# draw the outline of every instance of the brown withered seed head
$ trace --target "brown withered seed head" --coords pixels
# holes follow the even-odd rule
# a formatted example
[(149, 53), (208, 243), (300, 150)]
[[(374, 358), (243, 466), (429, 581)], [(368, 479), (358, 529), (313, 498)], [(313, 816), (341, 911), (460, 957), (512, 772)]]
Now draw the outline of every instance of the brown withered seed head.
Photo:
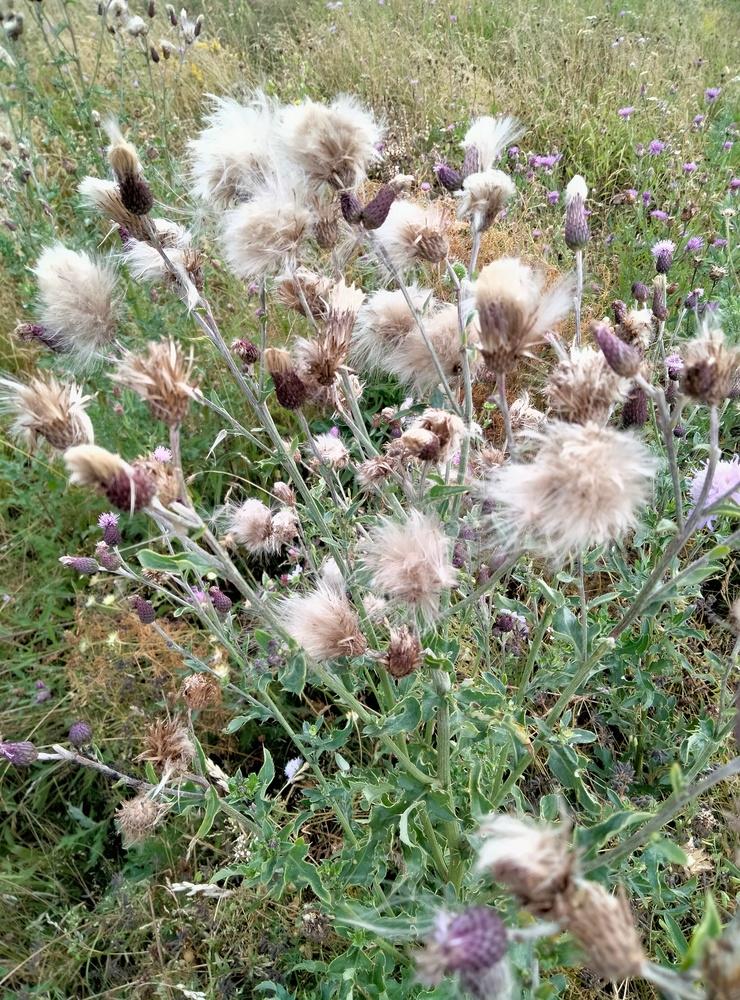
[(282, 481), (277, 481), (273, 484), (271, 492), (280, 502), (290, 507), (295, 507), (296, 503), (296, 497), (295, 492), (290, 485)]
[(628, 903), (623, 893), (612, 895), (599, 884), (579, 879), (571, 883), (557, 901), (555, 915), (565, 926), (583, 949), (589, 969), (607, 981), (618, 982), (640, 975), (646, 960)]
[(112, 377), (113, 381), (137, 393), (148, 405), (152, 416), (172, 427), (179, 425), (186, 415), (194, 391), (190, 381), (192, 374), (192, 357), (186, 359), (176, 342), (170, 338), (162, 341), (150, 342), (142, 354), (129, 351), (124, 353)]
[(328, 310), (328, 296), (333, 284), (332, 279), (302, 267), (278, 278), (277, 287), (277, 298), (283, 305), (302, 315), (306, 315), (305, 303), (311, 316), (318, 321), (326, 318)]
[(361, 487), (365, 489), (375, 486), (380, 486), (390, 478), (400, 467), (399, 457), (390, 455), (372, 457), (363, 462), (357, 467), (356, 476)]
[(720, 405), (732, 390), (734, 377), (740, 363), (740, 348), (726, 342), (723, 332), (718, 328), (705, 325), (699, 336), (688, 343), (684, 352), (684, 367), (680, 381), (682, 391), (694, 401), (708, 405)]
[(655, 329), (653, 316), (650, 309), (629, 309), (616, 329), (616, 334), (624, 341), (645, 351), (652, 341)]
[(200, 710), (210, 707), (219, 703), (221, 699), (221, 690), (217, 681), (209, 674), (198, 673), (191, 675), (184, 680), (181, 689), (182, 697), (190, 710)]
[(721, 937), (708, 943), (705, 951), (703, 968), (708, 1000), (737, 1000), (740, 996), (740, 923), (736, 917), (725, 929)]
[(392, 454), (407, 455), (428, 462), (435, 462), (439, 461), (441, 450), (441, 443), (437, 434), (430, 430), (422, 427), (413, 427), (402, 433), (400, 438), (390, 444), (388, 451)]
[(136, 761), (150, 761), (158, 771), (180, 772), (187, 770), (195, 755), (195, 748), (185, 727), (176, 719), (159, 719), (151, 725), (146, 736), (144, 750), (137, 756)]
[(552, 414), (567, 422), (584, 424), (593, 421), (600, 424), (605, 424), (615, 403), (626, 395), (627, 383), (609, 367), (602, 352), (589, 347), (573, 347), (566, 358), (561, 359), (551, 371), (545, 387), (545, 391)]
[(122, 839), (123, 845), (127, 848), (144, 841), (150, 836), (161, 820), (164, 812), (162, 806), (155, 802), (144, 794), (140, 794), (133, 798), (122, 802), (115, 814), (115, 821)]
[(391, 631), (390, 638), (387, 650), (381, 662), (393, 677), (400, 678), (407, 676), (419, 668), (422, 662), (422, 648), (418, 635), (403, 624), (399, 629)]

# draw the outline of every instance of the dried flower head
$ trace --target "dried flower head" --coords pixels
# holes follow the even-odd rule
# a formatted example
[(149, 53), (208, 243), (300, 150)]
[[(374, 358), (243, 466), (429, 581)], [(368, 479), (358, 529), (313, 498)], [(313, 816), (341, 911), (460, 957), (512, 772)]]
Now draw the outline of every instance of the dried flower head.
[(323, 661), (344, 657), (355, 657), (363, 655), (367, 647), (367, 642), (361, 631), (357, 614), (342, 590), (322, 580), (307, 594), (290, 596), (281, 601), (279, 611), (281, 620), (286, 631), (314, 660)]
[(532, 435), (540, 447), (531, 462), (513, 462), (494, 470), (488, 480), (484, 495), (494, 509), (494, 523), (500, 533), (513, 544), (555, 562), (621, 536), (636, 525), (638, 512), (648, 501), (656, 461), (644, 444), (634, 435), (590, 423), (585, 425), (553, 422), (545, 432)]
[(199, 673), (191, 675), (184, 680), (181, 689), (181, 696), (190, 710), (200, 710), (210, 707), (219, 703), (221, 699), (221, 689), (215, 678), (208, 674)]
[[(365, 372), (388, 371), (386, 366), (389, 354), (399, 347), (416, 326), (415, 318), (401, 290), (392, 291), (381, 289), (370, 295), (360, 310), (352, 340), (351, 362)], [(413, 284), (407, 289), (409, 297), (416, 310), (421, 314), (432, 304), (432, 291)]]
[(574, 284), (570, 276), (563, 278), (548, 290), (544, 291), (544, 275), (516, 258), (502, 258), (482, 268), (475, 285), (475, 298), (479, 316), (483, 359), (488, 367), (497, 374), (513, 371), (521, 357), (529, 356), (543, 340), (545, 333), (568, 313), (572, 306)]
[(111, 181), (88, 176), (80, 182), (78, 188), (83, 204), (136, 239), (143, 240), (150, 238), (152, 225), (154, 221), (145, 216), (135, 215), (124, 206), (118, 183)]
[(584, 950), (588, 967), (600, 977), (608, 981), (617, 982), (641, 975), (646, 960), (630, 909), (623, 892), (615, 896), (596, 883), (579, 879), (574, 881), (557, 901), (555, 914), (563, 923)]
[(324, 185), (337, 189), (353, 188), (363, 180), (370, 165), (379, 158), (377, 148), (382, 136), (382, 130), (371, 114), (353, 97), (340, 95), (329, 106), (308, 100), (285, 108), (282, 119), (281, 134), (286, 154), (294, 164), (306, 173), (312, 185), (319, 188)]
[(195, 755), (195, 747), (186, 729), (178, 719), (158, 719), (150, 726), (145, 739), (144, 750), (137, 756), (136, 761), (151, 762), (156, 770), (173, 773), (187, 770)]
[(287, 483), (277, 480), (272, 486), (272, 495), (281, 503), (290, 507), (295, 507), (296, 503), (296, 494), (292, 487)]
[(446, 463), (459, 451), (461, 441), (467, 430), (463, 421), (456, 415), (448, 411), (429, 407), (421, 416), (415, 419), (408, 431), (404, 432), (398, 440), (411, 453), (424, 460)]
[(192, 377), (192, 356), (185, 358), (178, 345), (171, 337), (165, 340), (148, 342), (144, 353), (127, 351), (123, 354), (111, 378), (116, 383), (132, 390), (146, 402), (153, 417), (172, 427), (178, 426), (184, 418), (193, 395)]
[(377, 591), (397, 601), (410, 605), (429, 621), (437, 615), (441, 593), (457, 583), (457, 572), (451, 561), (451, 542), (444, 534), (435, 519), (413, 510), (405, 522), (383, 519), (371, 531), (364, 547), (363, 562), (371, 576), (371, 585)]
[(397, 629), (391, 630), (388, 646), (381, 662), (391, 675), (397, 679), (407, 676), (417, 670), (422, 664), (422, 647), (418, 635), (407, 626), (403, 625)]
[[(462, 143), (467, 164), (474, 159), (470, 173), (490, 170), (508, 146), (515, 142), (524, 132), (524, 126), (512, 116), (481, 116), (473, 121), (468, 129)], [(471, 150), (475, 150), (475, 158), (470, 157)]]
[(163, 246), (167, 261), (163, 257), (159, 250), (148, 242), (129, 236), (124, 241), (121, 257), (134, 280), (146, 284), (167, 284), (192, 309), (197, 305), (203, 285), (203, 257), (200, 251), (192, 245), (192, 238), (190, 233), (177, 224), (164, 219), (153, 219), (152, 232)]
[(189, 144), (190, 158), (190, 170), (196, 196), (219, 207), (224, 208), (249, 199), (267, 179), (275, 175), (278, 168), (276, 146), (280, 112), (276, 102), (257, 90), (245, 105), (233, 99), (210, 96), (212, 109), (205, 119), (206, 125)]
[(401, 459), (399, 455), (390, 455), (386, 454), (373, 457), (363, 462), (357, 467), (356, 476), (359, 485), (364, 489), (381, 486), (401, 467)]
[(377, 231), (376, 237), (395, 270), (403, 271), (422, 262), (439, 263), (445, 259), (449, 251), (449, 245), (446, 234), (448, 223), (444, 209), (440, 202), (432, 202), (422, 205), (405, 200), (393, 202), (385, 221)]
[[(420, 395), (436, 387), (440, 379), (433, 356), (418, 327), (415, 323), (409, 333), (385, 359), (384, 370), (393, 375)], [(462, 349), (457, 308), (454, 303), (440, 308), (423, 321), (427, 339), (436, 354), (442, 370), (448, 380), (459, 377), (462, 369)], [(470, 345), (477, 346), (477, 328), (469, 330)]]
[(114, 506), (121, 510), (137, 511), (147, 507), (157, 491), (156, 483), (147, 471), (128, 464), (120, 456), (95, 445), (78, 445), (65, 450), (64, 460), (70, 475), (70, 484), (94, 487), (104, 494)]
[(0, 378), (0, 413), (10, 414), (13, 419), (10, 430), (11, 435), (31, 449), (36, 448), (41, 438), (52, 448), (62, 451), (74, 445), (94, 443), (94, 428), (85, 410), (90, 398), (72, 381), (62, 385), (51, 373), (41, 372), (24, 383), (9, 377)]
[(141, 164), (135, 147), (125, 139), (115, 119), (109, 118), (103, 124), (110, 140), (107, 156), (116, 178), (122, 203), (129, 212), (136, 216), (147, 216), (153, 205), (153, 195), (144, 178)]
[[(495, 910), (485, 906), (476, 906), (468, 908), (457, 915), (441, 912), (437, 914), (432, 934), (425, 943), (425, 948), (416, 954), (417, 978), (424, 986), (431, 987), (439, 984), (442, 978), (453, 973), (460, 973), (463, 980), (468, 977), (480, 979), (493, 967), (499, 964), (505, 956), (508, 948), (508, 938), (505, 925)], [(484, 995), (495, 997), (493, 992)]]
[(680, 380), (681, 390), (693, 401), (707, 405), (720, 405), (733, 389), (733, 380), (740, 364), (740, 350), (737, 346), (728, 344), (721, 329), (704, 323), (699, 336), (688, 342), (684, 351), (684, 367)]
[(110, 262), (95, 260), (86, 253), (73, 251), (59, 242), (42, 251), (34, 269), (38, 285), (39, 297), (38, 314), (42, 325), (58, 349), (69, 353), (81, 364), (87, 364), (112, 342), (117, 325), (116, 273)]
[(305, 203), (305, 196), (298, 185), (290, 186), (281, 180), (256, 190), (251, 200), (226, 212), (223, 218), (222, 242), (225, 258), (236, 275), (244, 279), (251, 279), (277, 273), (283, 269), (294, 270), (299, 253), (311, 234), (312, 215)]
[(131, 799), (122, 802), (115, 814), (115, 819), (124, 847), (128, 848), (149, 838), (161, 820), (164, 814), (164, 808), (143, 793)]
[(152, 484), (157, 496), (158, 501), (165, 507), (169, 507), (173, 502), (183, 500), (181, 483), (177, 472), (169, 460), (163, 461), (153, 453), (147, 455), (139, 456), (132, 464), (136, 476), (143, 477)]
[(256, 498), (250, 498), (239, 505), (228, 505), (225, 510), (227, 538), (231, 543), (245, 547), (253, 555), (276, 553), (296, 536), (298, 526), (297, 517), (292, 509), (287, 509), (274, 515), (266, 505)]
[(652, 311), (646, 308), (628, 310), (624, 316), (620, 319), (616, 332), (620, 339), (644, 352), (649, 346), (652, 340), (654, 332), (654, 323)]
[(606, 423), (616, 402), (625, 397), (628, 383), (614, 372), (608, 364), (602, 352), (589, 347), (572, 347), (569, 353), (563, 356), (550, 373), (545, 388), (551, 414), (561, 420), (582, 424), (592, 422), (602, 425)]
[(492, 169), (473, 173), (464, 178), (462, 189), (454, 193), (459, 200), (458, 209), (459, 218), (469, 220), (475, 232), (482, 232), (489, 228), (516, 193), (516, 186), (510, 177), (501, 170)]
[(480, 831), (484, 839), (480, 849), (476, 868), (490, 875), (493, 880), (508, 889), (524, 907), (537, 917), (551, 914), (558, 898), (570, 882), (573, 864), (568, 842), (569, 830), (523, 820), (507, 815), (492, 815), (483, 820)]
[(331, 278), (321, 275), (306, 268), (300, 267), (293, 272), (280, 276), (277, 281), (277, 298), (282, 304), (300, 314), (305, 316), (308, 308), (308, 315), (313, 317), (317, 322), (326, 319), (328, 304), (328, 298), (334, 284)]
[(263, 361), (273, 380), (276, 396), (280, 404), (287, 409), (299, 409), (306, 400), (308, 393), (308, 388), (298, 372), (296, 363), (288, 351), (275, 348), (267, 348), (263, 354)]
[(320, 330), (313, 339), (302, 339), (296, 345), (296, 355), (298, 363), (298, 374), (309, 387), (313, 385), (328, 387), (333, 385), (338, 371), (346, 362), (349, 350), (353, 327), (364, 298), (364, 293), (354, 285), (347, 285), (343, 278), (330, 289), (326, 299), (326, 315)]
[(344, 469), (349, 463), (349, 452), (346, 446), (339, 436), (328, 432), (313, 436), (309, 449), (310, 456), (314, 456), (315, 460), (323, 465), (333, 469)]

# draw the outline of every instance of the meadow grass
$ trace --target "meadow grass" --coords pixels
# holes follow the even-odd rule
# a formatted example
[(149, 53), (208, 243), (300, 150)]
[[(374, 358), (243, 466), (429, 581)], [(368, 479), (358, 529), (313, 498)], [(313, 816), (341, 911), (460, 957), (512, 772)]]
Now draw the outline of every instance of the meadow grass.
[[(640, 207), (623, 203), (624, 191), (649, 189), (655, 206), (677, 206), (675, 163), (698, 160), (706, 181), (692, 185), (690, 231), (710, 241), (728, 230), (726, 186), (739, 161), (721, 145), (737, 115), (739, 12), (732, 2), (641, 0), (625, 8), (580, 0), (488, 2), (346, 0), (343, 5), (279, 0), (203, 2), (189, 13), (205, 13), (205, 32), (183, 61), (152, 63), (133, 41), (121, 52), (85, 6), (56, 1), (24, 4), (25, 34), (11, 47), (16, 69), (1, 66), (0, 129), (11, 137), (1, 198), (0, 368), (15, 374), (32, 370), (36, 354), (11, 334), (30, 314), (35, 290), (29, 268), (52, 238), (100, 243), (98, 227), (80, 206), (74, 189), (84, 174), (101, 172), (103, 139), (91, 113), (117, 113), (146, 157), (148, 177), (175, 218), (189, 219), (188, 183), (181, 166), (186, 140), (198, 129), (207, 93), (245, 94), (257, 85), (287, 101), (355, 93), (388, 121), (386, 164), (432, 184), (437, 158), (452, 157), (473, 112), (512, 112), (528, 124), (521, 155), (563, 153), (553, 173), (535, 176), (508, 222), (488, 235), (484, 254), (521, 253), (556, 267), (570, 262), (560, 231), (563, 211), (546, 200), (577, 171), (589, 179), (595, 231), (588, 252), (588, 310), (600, 316), (614, 297), (626, 299), (636, 274), (650, 275), (650, 243), (668, 234)], [(178, 817), (144, 852), (126, 854), (111, 823), (120, 796), (94, 774), (60, 767), (42, 775), (6, 772), (0, 784), (3, 823), (0, 881), (4, 918), (0, 957), (0, 995), (47, 998), (181, 997), (188, 988), (208, 998), (259, 996), (329, 998), (316, 966), (340, 956), (346, 945), (316, 917), (304, 889), (275, 900), (246, 881), (221, 899), (174, 891), (171, 882), (204, 882), (240, 850), (240, 831), (226, 824), (182, 850), (199, 825), (190, 817)], [(181, 680), (180, 661), (119, 609), (115, 587), (82, 588), (57, 560), (93, 539), (94, 512), (67, 490), (61, 465), (30, 456), (8, 439), (0, 455), (0, 535), (5, 589), (1, 614), (0, 732), (51, 745), (78, 716), (93, 719), (106, 760), (130, 760), (150, 719), (174, 696)], [(585, 710), (599, 736), (595, 748), (573, 750), (602, 800), (626, 798), (608, 787), (615, 759), (637, 760), (632, 799), (670, 786), (664, 759), (689, 759), (703, 748), (731, 640), (707, 631), (713, 613), (723, 614), (739, 588), (733, 560), (708, 593), (715, 603), (703, 617), (679, 601), (672, 624), (640, 637), (647, 661), (631, 695), (603, 684)], [(721, 788), (693, 814), (681, 818), (673, 839), (692, 846), (688, 860), (662, 840), (628, 873), (653, 954), (675, 962), (702, 910), (702, 887), (711, 888), (724, 914), (731, 910), (740, 875), (723, 815), (732, 805)], [(282, 759), (291, 752), (278, 727), (250, 724), (224, 735), (229, 715), (218, 709), (204, 721), (203, 744), (227, 771), (249, 775), (261, 765), (263, 743)], [(162, 444), (140, 404), (118, 396), (101, 376), (92, 411), (100, 441), (126, 455)], [(226, 484), (235, 480), (258, 488), (271, 480), (275, 465), (229, 439), (190, 484), (196, 496), (212, 507), (225, 500)], [(256, 308), (208, 244), (208, 281), (226, 337), (257, 336)], [(175, 303), (156, 302), (134, 285), (130, 329), (202, 344)], [(726, 271), (706, 293), (721, 302), (728, 333), (736, 339), (740, 305), (733, 257), (706, 251)], [(218, 435), (218, 423), (201, 408), (184, 427), (184, 466), (196, 470)], [(560, 973), (562, 954), (553, 952), (546, 996), (612, 995), (587, 976)], [(230, 407), (240, 403), (214, 359), (203, 365), (202, 378)], [(545, 767), (529, 775), (524, 795), (551, 794), (557, 783)], [(313, 830), (316, 855), (330, 854), (336, 830), (328, 818)], [(367, 402), (370, 413), (402, 398), (396, 386), (381, 385)], [(634, 151), (654, 138), (670, 139), (671, 155), (658, 160)], [(355, 997), (385, 996), (367, 969), (355, 984)], [(707, 111), (701, 96), (707, 86), (722, 86), (724, 99)], [(722, 431), (728, 445), (737, 437), (738, 413), (728, 413)], [(142, 517), (126, 537), (131, 546), (146, 539), (148, 528)], [(207, 642), (181, 619), (183, 642)], [(685, 446), (700, 442), (704, 427), (694, 427)], [(630, 988), (634, 996), (653, 996), (644, 983)], [(366, 939), (359, 930), (352, 944), (360, 954)], [(629, 104), (636, 112), (625, 121), (616, 112)], [(462, 671), (474, 654), (463, 642)], [(547, 665), (557, 679), (562, 662)]]

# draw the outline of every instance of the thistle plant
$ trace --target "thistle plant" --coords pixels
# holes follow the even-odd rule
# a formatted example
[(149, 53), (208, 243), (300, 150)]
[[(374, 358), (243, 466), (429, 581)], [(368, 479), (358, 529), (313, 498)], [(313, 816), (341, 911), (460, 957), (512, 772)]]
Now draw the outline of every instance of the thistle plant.
[[(124, 847), (134, 850), (178, 817), (197, 817), (201, 840), (219, 823), (235, 824), (252, 854), (220, 869), (213, 881), (239, 879), (279, 897), (288, 882), (307, 892), (345, 940), (347, 956), (364, 947), (411, 986), (410, 945), (423, 936), (414, 974), (425, 987), (453, 978), (472, 996), (516, 996), (541, 984), (540, 958), (571, 935), (560, 965), (580, 961), (605, 982), (645, 979), (672, 996), (709, 997), (723, 948), (707, 949), (707, 925), (695, 929), (694, 961), (674, 970), (651, 959), (623, 888), (623, 864), (704, 792), (740, 773), (740, 758), (723, 759), (732, 724), (737, 643), (724, 678), (710, 737), (670, 774), (673, 790), (654, 812), (626, 811), (615, 792), (598, 798), (582, 779), (581, 743), (595, 741), (585, 706), (596, 685), (628, 683), (656, 622), (683, 624), (680, 611), (737, 546), (737, 462), (723, 459), (722, 417), (736, 384), (740, 358), (715, 316), (680, 332), (669, 307), (666, 281), (675, 248), (657, 245), (653, 306), (647, 309), (647, 274), (630, 276), (638, 305), (583, 325), (587, 187), (577, 175), (566, 191), (565, 240), (576, 256), (576, 273), (546, 274), (540, 263), (511, 256), (480, 260), (484, 235), (516, 201), (517, 184), (498, 161), (524, 128), (510, 116), (476, 118), (465, 135), (460, 166), (440, 165), (436, 197), (417, 201), (402, 178), (370, 183), (367, 171), (380, 169), (381, 123), (352, 97), (284, 105), (257, 92), (244, 104), (217, 98), (188, 151), (190, 184), (232, 274), (260, 296), (259, 323), (228, 343), (207, 246), (195, 232), (163, 216), (155, 180), (117, 122), (107, 122), (109, 176), (83, 179), (78, 194), (116, 236), (96, 256), (55, 242), (39, 254), (34, 342), (42, 368), (26, 383), (4, 378), (2, 399), (15, 435), (62, 453), (70, 484), (96, 521), (95, 495), (114, 509), (100, 516), (96, 548), (61, 557), (72, 572), (110, 579), (110, 595), (182, 655), (181, 712), (153, 721), (140, 753), (126, 770), (105, 763), (88, 721), (74, 723), (66, 746), (37, 747), (18, 732), (0, 750), (13, 767), (75, 764), (132, 789), (115, 816)], [(288, 824), (270, 750), (245, 794), (243, 774), (225, 774), (203, 749), (198, 713), (222, 701), (233, 714), (227, 731), (274, 722), (292, 747), (283, 774), (301, 793), (302, 811)], [(148, 419), (167, 434), (168, 448), (135, 456), (96, 444), (81, 376), (96, 368), (147, 408)], [(183, 455), (182, 428), (207, 410), (223, 423), (211, 453), (228, 436), (277, 471), (258, 490), (250, 473), (229, 483), (218, 506), (197, 492), (197, 475), (212, 457)], [(191, 343), (168, 336), (147, 342), (124, 322), (127, 283), (145, 283), (194, 324)], [(171, 632), (174, 616), (194, 622), (229, 665), (220, 671)], [(332, 829), (332, 858), (313, 857), (302, 827), (320, 814)], [(677, 445), (676, 430), (689, 422), (707, 463), (700, 473)], [(396, 382), (394, 395), (373, 419), (365, 404), (379, 374)], [(145, 37), (137, 16), (124, 21), (125, 5), (106, 4), (101, 15), (135, 38)], [(149, 542), (123, 545), (134, 518), (147, 523)], [(184, 39), (197, 36), (200, 22), (171, 14)], [(225, 404), (216, 384), (227, 376), (239, 405)], [(544, 794), (527, 783), (543, 769), (553, 778)], [(464, 260), (452, 259), (452, 232), (465, 237)], [(502, 427), (482, 426), (495, 409)], [(643, 526), (661, 523), (652, 543)]]

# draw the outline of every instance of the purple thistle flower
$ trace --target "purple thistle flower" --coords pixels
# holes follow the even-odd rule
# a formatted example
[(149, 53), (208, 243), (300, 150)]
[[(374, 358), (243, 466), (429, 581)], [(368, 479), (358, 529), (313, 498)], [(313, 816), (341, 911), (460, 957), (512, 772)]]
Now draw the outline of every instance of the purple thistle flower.
[(651, 218), (661, 221), (668, 221), (669, 217), (668, 213), (662, 210), (656, 209), (650, 213)]
[(28, 766), (34, 762), (38, 756), (38, 752), (33, 744), (27, 741), (14, 742), (10, 741), (0, 741), (0, 755), (6, 759), (10, 764), (17, 767)]
[(444, 162), (440, 162), (434, 168), (437, 178), (441, 185), (447, 190), (451, 192), (459, 190), (462, 186), (462, 174)]
[(717, 237), (712, 241), (712, 246), (718, 248), (723, 248), (727, 247), (728, 243), (727, 239), (721, 237)]
[(530, 165), (539, 169), (543, 169), (547, 173), (551, 173), (553, 169), (562, 158), (562, 154), (558, 153), (552, 153), (554, 154), (540, 155), (536, 155), (530, 158)]
[(693, 161), (687, 161), (682, 166), (684, 173), (689, 174), (693, 173), (698, 169), (697, 164)]
[(705, 90), (704, 95), (705, 99), (708, 103), (712, 103), (717, 100), (721, 93), (721, 88), (717, 87), (710, 87)]
[(228, 614), (232, 606), (232, 601), (225, 593), (215, 586), (209, 587), (209, 595), (214, 609), (220, 614)]
[(301, 768), (304, 762), (302, 757), (298, 756), (289, 760), (284, 767), (284, 775), (289, 782), (292, 782)]
[(734, 176), (729, 183), (729, 190), (733, 193), (737, 192), (740, 188), (740, 178)]
[(88, 744), (92, 738), (92, 729), (88, 723), (84, 721), (78, 721), (70, 727), (68, 735), (69, 742), (74, 746), (78, 748)]
[(509, 147), (507, 154), (509, 158), (514, 159), (518, 157), (520, 150), (518, 146), (514, 145), (514, 146)]
[(505, 957), (508, 946), (508, 937), (505, 925), (494, 909), (484, 906), (472, 906), (455, 916), (443, 911), (438, 913), (432, 933), (426, 943), (426, 948), (416, 955), (418, 979), (426, 986), (436, 986), (446, 974), (458, 973), (465, 979), (478, 979), (496, 966)]
[(153, 456), (154, 460), (161, 463), (169, 463), (172, 459), (172, 452), (167, 446), (159, 445), (154, 449)]
[(51, 698), (51, 691), (45, 683), (41, 680), (35, 682), (35, 687), (36, 691), (35, 700), (37, 704), (43, 704)]
[(695, 128), (700, 128), (706, 119), (706, 116), (702, 114), (697, 114), (693, 120), (693, 124)]
[(431, 185), (426, 181), (425, 181), (420, 184), (420, 189), (425, 192), (427, 192), (431, 190)]
[(647, 190), (642, 193), (642, 200), (645, 207), (646, 207), (650, 204), (652, 196), (650, 191)]
[(107, 512), (100, 515), (98, 519), (98, 524), (103, 532), (103, 541), (109, 546), (114, 547), (120, 544), (121, 540), (120, 532), (118, 527), (119, 515), (113, 512)]
[(733, 147), (733, 142), (729, 140), (728, 140), (724, 142), (722, 147), (724, 151), (728, 151), (732, 149)]
[[(721, 461), (717, 463), (715, 471), (704, 505), (703, 510), (711, 506), (723, 495), (733, 490), (727, 499), (740, 504), (740, 455), (736, 455), (729, 461)], [(689, 493), (695, 509), (702, 492), (706, 478), (708, 463), (695, 472), (689, 484)], [(701, 521), (701, 526), (713, 527), (715, 518), (710, 516)]]
[(655, 259), (656, 265), (656, 269), (659, 274), (667, 274), (673, 262), (673, 255), (676, 249), (675, 243), (670, 240), (666, 239), (657, 242), (651, 249), (651, 253)]
[(547, 193), (547, 198), (549, 205), (557, 205), (560, 199), (560, 193), (554, 190)]
[(634, 112), (635, 112), (635, 108), (632, 106), (626, 106), (618, 109), (618, 116), (624, 119), (629, 119)]
[(684, 368), (684, 362), (680, 355), (674, 353), (665, 357), (665, 365), (669, 379), (673, 381), (678, 381), (681, 373)]
[(692, 253), (701, 250), (704, 245), (704, 237), (696, 235), (698, 236), (693, 236), (688, 239), (686, 245), (686, 250)]
[(666, 148), (666, 143), (658, 139), (652, 139), (648, 146), (648, 150), (651, 155), (656, 156), (661, 154)]

